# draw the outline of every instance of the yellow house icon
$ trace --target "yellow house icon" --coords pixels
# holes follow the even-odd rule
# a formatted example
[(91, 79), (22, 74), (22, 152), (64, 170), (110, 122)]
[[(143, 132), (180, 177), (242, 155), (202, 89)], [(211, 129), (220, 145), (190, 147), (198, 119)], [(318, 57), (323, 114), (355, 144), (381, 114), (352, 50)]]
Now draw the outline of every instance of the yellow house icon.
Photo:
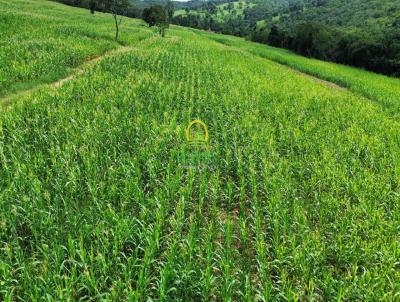
[[(188, 143), (196, 145), (208, 145), (209, 139), (209, 134), (208, 129), (206, 125), (203, 121), (197, 119), (190, 122), (185, 130), (186, 139)], [(194, 126), (199, 126), (201, 129), (200, 133), (193, 131)]]

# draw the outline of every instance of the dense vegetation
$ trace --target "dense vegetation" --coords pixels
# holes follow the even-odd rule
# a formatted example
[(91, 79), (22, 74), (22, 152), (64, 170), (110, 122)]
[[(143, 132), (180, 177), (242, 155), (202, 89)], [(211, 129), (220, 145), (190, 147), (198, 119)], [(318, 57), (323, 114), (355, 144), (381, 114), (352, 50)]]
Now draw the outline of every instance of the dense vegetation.
[[(119, 46), (119, 44), (129, 45), (135, 42), (140, 35), (133, 36), (132, 33), (138, 31), (138, 21), (132, 20), (121, 29), (127, 34), (121, 37), (119, 43), (115, 43), (113, 31), (114, 25), (113, 20), (108, 16), (100, 14), (95, 18), (88, 19), (87, 12), (74, 10), (66, 7), (63, 12), (69, 17), (67, 18), (62, 15), (51, 17), (57, 4), (40, 2), (42, 6), (39, 12), (37, 1), (24, 4), (24, 10), (19, 10), (20, 3), (15, 1), (1, 1), (0, 42), (0, 97), (10, 92), (34, 86), (39, 83), (51, 82), (66, 75), (75, 67), (81, 64), (86, 60), (96, 57)], [(35, 11), (35, 19), (28, 12)]]
[[(282, 50), (232, 37), (172, 26), (166, 38), (162, 38), (141, 21), (131, 19), (122, 24), (122, 49), (115, 41), (111, 16), (40, 0), (0, 0), (0, 20), (12, 20), (13, 30), (2, 24), (0, 41), (2, 90), (12, 77), (22, 84), (43, 76), (24, 55), (24, 41), (38, 45), (50, 40), (53, 46), (38, 48), (35, 54), (37, 62), (46, 62), (49, 73), (70, 67), (70, 58), (87, 59), (106, 50), (109, 54), (60, 87), (45, 86), (0, 109), (0, 301), (8, 301), (245, 301), (396, 301), (400, 294), (400, 129), (399, 80), (351, 68), (301, 57)], [(202, 150), (187, 144), (184, 133), (188, 123), (197, 118), (207, 123), (210, 135), (209, 148)], [(347, 90), (304, 74), (298, 70), (347, 86)], [(70, 28), (80, 52), (71, 47), (65, 33)], [(11, 60), (3, 59), (10, 47), (21, 54)], [(192, 156), (200, 153), (205, 162), (192, 162)]]
[[(393, 0), (356, 0), (352, 1), (340, 0), (299, 0), (293, 1), (275, 0), (261, 1), (255, 0), (240, 13), (237, 9), (226, 9), (228, 14), (224, 19), (218, 18), (218, 13), (212, 12), (203, 13), (205, 8), (200, 6), (175, 17), (174, 22), (178, 24), (246, 37), (255, 41), (293, 50), (300, 54), (317, 58), (365, 68), (373, 71), (398, 76), (400, 75), (400, 2)], [(247, 3), (241, 1), (232, 3)]]
[[(178, 9), (172, 22), (179, 25), (215, 31), (221, 33), (245, 37), (254, 41), (290, 49), (302, 55), (364, 68), (373, 71), (389, 75), (400, 76), (400, 2), (393, 0), (356, 0), (352, 1), (340, 0), (245, 0), (233, 1), (220, 0), (210, 1), (201, 1), (196, 0), (187, 2), (173, 2)], [(136, 1), (130, 0), (131, 5), (124, 11), (124, 15), (132, 17), (142, 17), (143, 11), (154, 5), (165, 5), (168, 1), (160, 0), (154, 0)], [(90, 8), (92, 4), (103, 0), (57, 0), (67, 4)], [(97, 7), (100, 11), (105, 9)]]

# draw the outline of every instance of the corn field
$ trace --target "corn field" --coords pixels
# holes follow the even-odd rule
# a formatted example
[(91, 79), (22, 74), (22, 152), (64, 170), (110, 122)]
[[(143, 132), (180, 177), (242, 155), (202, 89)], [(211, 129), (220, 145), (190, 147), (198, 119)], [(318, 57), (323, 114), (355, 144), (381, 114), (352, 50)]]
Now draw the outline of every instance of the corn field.
[[(164, 39), (145, 27), (140, 21), (124, 19), (122, 36), (128, 49), (108, 55), (59, 88), (45, 86), (0, 109), (0, 301), (398, 301), (400, 294), (400, 125), (397, 118), (400, 108), (393, 97), (388, 110), (383, 99), (369, 99), (358, 90), (336, 88), (258, 54), (269, 53), (269, 48), (239, 39), (172, 26)], [(0, 20), (19, 23), (17, 38), (39, 46), (35, 63), (25, 59), (29, 52), (22, 46), (11, 53), (12, 44), (6, 33), (0, 42), (1, 78), (0, 87), (6, 91), (17, 78), (21, 85), (52, 71), (67, 70), (81, 61), (119, 47), (112, 39), (111, 17), (101, 14), (93, 17), (86, 11), (43, 1), (0, 1)], [(209, 147), (201, 150), (187, 143), (184, 130), (196, 118), (206, 123), (209, 134)], [(55, 15), (48, 20), (50, 28), (40, 22), (42, 5), (48, 5)], [(364, 76), (384, 83), (400, 85), (400, 81), (368, 73)], [(65, 42), (62, 31), (69, 30), (68, 22), (82, 31)], [(42, 31), (56, 48), (42, 49)], [(28, 34), (25, 24), (35, 28), (35, 37)], [(91, 23), (93, 18), (104, 25), (98, 28)], [(335, 67), (345, 76), (348, 67)], [(85, 43), (86, 31), (94, 31)], [(191, 156), (200, 153), (200, 163)], [(22, 8), (29, 7), (31, 13), (22, 13)], [(62, 46), (71, 42), (72, 49)], [(324, 63), (329, 74), (330, 63)]]

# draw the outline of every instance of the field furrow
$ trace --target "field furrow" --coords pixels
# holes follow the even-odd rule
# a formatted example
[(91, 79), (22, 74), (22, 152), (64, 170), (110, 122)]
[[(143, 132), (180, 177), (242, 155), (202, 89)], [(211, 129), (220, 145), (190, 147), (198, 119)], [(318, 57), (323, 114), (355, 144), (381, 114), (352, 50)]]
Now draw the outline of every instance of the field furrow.
[[(113, 51), (58, 87), (44, 86), (0, 111), (0, 301), (50, 300), (171, 301), (394, 301), (399, 297), (400, 222), (400, 123), (392, 115), (353, 91), (340, 90), (254, 54), (250, 49), (262, 47), (242, 40), (234, 48), (209, 38), (217, 35), (171, 26), (164, 39), (141, 25), (139, 20), (124, 20), (126, 28), (122, 33), (127, 45), (125, 51)], [(207, 146), (190, 144), (185, 137), (185, 129), (193, 119), (200, 119), (207, 125), (210, 139)], [(45, 1), (36, 0), (57, 12), (55, 19), (66, 20), (74, 9)], [(93, 19), (88, 12), (79, 10), (77, 28), (81, 30)], [(35, 3), (17, 0), (4, 6), (7, 11), (22, 5), (35, 11)], [(23, 22), (42, 28), (31, 20), (45, 17), (38, 11)], [(7, 82), (19, 72), (8, 64)], [(96, 22), (109, 22), (110, 16), (98, 14)], [(103, 27), (94, 31), (105, 36)]]

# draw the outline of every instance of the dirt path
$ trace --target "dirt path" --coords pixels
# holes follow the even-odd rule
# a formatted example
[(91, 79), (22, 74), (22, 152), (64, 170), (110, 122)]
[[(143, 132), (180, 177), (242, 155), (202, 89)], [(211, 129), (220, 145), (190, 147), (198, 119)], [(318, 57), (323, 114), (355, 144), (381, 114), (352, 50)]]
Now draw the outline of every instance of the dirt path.
[(333, 82), (328, 81), (303, 72), (293, 68), (287, 65), (274, 61), (271, 60), (271, 61), (284, 67), (300, 75), (311, 79), (315, 81), (326, 85), (332, 88), (342, 91), (348, 91), (348, 89)]
[(98, 56), (94, 58), (87, 61), (78, 67), (74, 69), (75, 71), (74, 73), (67, 77), (59, 80), (48, 85), (52, 86), (56, 88), (62, 87), (65, 83), (72, 80), (84, 72), (86, 67), (93, 65), (102, 60), (106, 57), (117, 54), (118, 53), (123, 53), (136, 48), (134, 47), (120, 46), (120, 47), (114, 50), (108, 52), (100, 56)]
[(342, 91), (348, 91), (348, 89), (333, 82), (328, 81), (309, 74), (296, 69), (288, 65), (279, 62), (272, 59), (266, 58), (262, 56), (255, 54), (248, 50), (244, 50), (231, 45), (226, 44), (220, 41), (212, 39), (209, 38), (209, 39), (222, 45), (227, 48), (234, 49), (237, 51), (252, 55), (269, 61), (279, 65), (300, 75), (311, 79), (315, 81), (326, 85), (332, 88)]
[(84, 62), (84, 63), (73, 69), (73, 72), (68, 76), (51, 83), (44, 84), (40, 84), (32, 88), (26, 90), (22, 90), (12, 94), (7, 95), (0, 99), (0, 105), (9, 105), (18, 98), (22, 98), (23, 97), (31, 94), (43, 87), (52, 87), (57, 89), (61, 87), (66, 83), (74, 79), (85, 71), (87, 67), (93, 65), (107, 57), (120, 53), (127, 52), (136, 48), (134, 47), (121, 46), (116, 49), (111, 50), (101, 55), (88, 60)]
[(348, 91), (348, 89), (346, 87), (340, 86), (338, 84), (325, 80), (321, 79), (311, 75), (303, 73), (304, 72), (302, 72), (297, 71), (303, 75), (313, 79), (314, 80), (318, 82), (324, 83), (325, 84), (333, 88), (343, 91)]
[(84, 72), (84, 68), (88, 66), (93, 65), (104, 58), (107, 55), (101, 55), (103, 56), (99, 56), (85, 62), (85, 63), (74, 69), (75, 72), (67, 77), (65, 78), (59, 79), (58, 81), (48, 84), (49, 85), (58, 88), (62, 86), (67, 82), (74, 79), (76, 77)]

